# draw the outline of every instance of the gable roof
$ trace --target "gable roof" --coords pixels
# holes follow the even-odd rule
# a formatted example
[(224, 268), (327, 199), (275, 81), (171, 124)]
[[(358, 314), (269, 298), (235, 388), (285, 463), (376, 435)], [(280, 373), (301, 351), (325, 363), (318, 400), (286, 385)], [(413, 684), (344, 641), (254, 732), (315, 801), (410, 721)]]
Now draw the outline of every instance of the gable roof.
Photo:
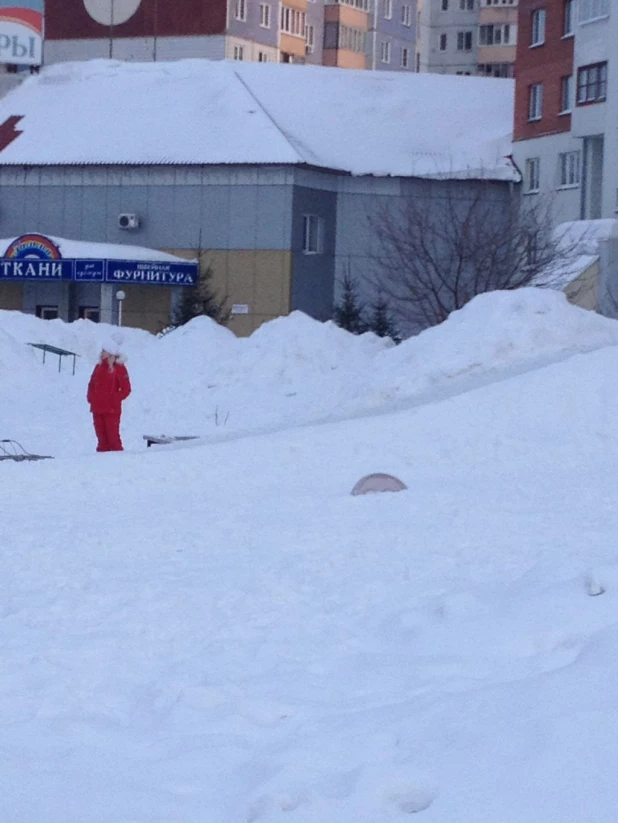
[(432, 177), (481, 177), (504, 180), (519, 179), (510, 161), (514, 82), (510, 80), (398, 72), (356, 71), (307, 66), (199, 60), (153, 63), (128, 63), (98, 60), (54, 65), (32, 77), (0, 101), (0, 165), (149, 164), (306, 164), (358, 175)]

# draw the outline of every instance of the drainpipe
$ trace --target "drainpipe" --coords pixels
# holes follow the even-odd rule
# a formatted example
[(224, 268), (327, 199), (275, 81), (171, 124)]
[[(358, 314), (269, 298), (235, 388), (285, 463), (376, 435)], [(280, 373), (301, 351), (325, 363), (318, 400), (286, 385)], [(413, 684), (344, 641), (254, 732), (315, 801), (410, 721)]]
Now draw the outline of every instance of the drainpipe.
[(373, 12), (373, 29), (372, 38), (373, 42), (372, 47), (372, 62), (371, 69), (374, 70), (376, 69), (377, 61), (376, 57), (377, 53), (377, 28), (378, 10), (378, 6), (379, 0), (373, 0), (374, 7)]

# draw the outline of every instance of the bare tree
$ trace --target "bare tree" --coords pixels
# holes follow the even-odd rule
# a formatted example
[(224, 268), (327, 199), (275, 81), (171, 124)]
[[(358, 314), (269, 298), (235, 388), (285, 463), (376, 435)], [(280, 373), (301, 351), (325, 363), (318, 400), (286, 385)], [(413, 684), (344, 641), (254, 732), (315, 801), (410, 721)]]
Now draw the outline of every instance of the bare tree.
[(447, 181), (427, 187), (428, 196), (410, 196), (397, 205), (383, 206), (369, 222), (378, 242), (372, 281), (388, 299), (391, 309), (409, 332), (414, 333), (444, 321), (451, 312), (461, 308), (476, 295), (493, 290), (511, 290), (532, 285), (552, 287), (563, 265), (574, 256), (574, 248), (560, 241), (554, 231), (551, 216), (551, 202), (538, 196), (528, 199), (523, 205), (517, 190), (509, 191), (504, 185), (481, 181), (464, 186)]

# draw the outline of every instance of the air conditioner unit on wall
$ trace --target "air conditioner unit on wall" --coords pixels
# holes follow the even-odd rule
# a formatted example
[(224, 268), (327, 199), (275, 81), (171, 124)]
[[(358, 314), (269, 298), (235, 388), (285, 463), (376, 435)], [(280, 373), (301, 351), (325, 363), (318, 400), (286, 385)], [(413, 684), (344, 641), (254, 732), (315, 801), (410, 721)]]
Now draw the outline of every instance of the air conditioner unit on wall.
[(140, 224), (139, 217), (135, 214), (127, 213), (123, 213), (118, 216), (118, 227), (123, 230), (133, 230), (139, 228)]

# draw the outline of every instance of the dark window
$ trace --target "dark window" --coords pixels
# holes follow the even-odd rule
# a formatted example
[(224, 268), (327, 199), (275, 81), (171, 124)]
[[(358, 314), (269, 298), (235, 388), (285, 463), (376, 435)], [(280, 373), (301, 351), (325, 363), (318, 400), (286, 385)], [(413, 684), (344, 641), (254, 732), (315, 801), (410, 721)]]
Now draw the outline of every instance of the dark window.
[(607, 62), (580, 67), (578, 71), (577, 90), (577, 101), (578, 105), (606, 101), (607, 91)]
[(59, 316), (59, 307), (56, 305), (36, 305), (36, 316), (42, 319), (50, 320), (53, 319), (57, 319)]

